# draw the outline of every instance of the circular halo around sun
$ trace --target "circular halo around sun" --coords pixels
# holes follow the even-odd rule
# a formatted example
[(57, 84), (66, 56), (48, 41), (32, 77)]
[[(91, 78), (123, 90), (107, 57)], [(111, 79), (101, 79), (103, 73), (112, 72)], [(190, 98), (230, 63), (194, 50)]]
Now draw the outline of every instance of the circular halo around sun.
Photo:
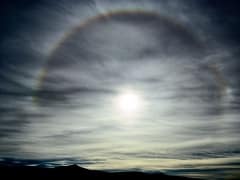
[[(79, 100), (86, 94), (90, 96), (97, 92), (95, 88), (97, 83), (102, 84), (106, 82), (114, 82), (118, 87), (129, 83), (130, 80), (139, 77), (132, 77), (135, 75), (145, 75), (140, 71), (135, 74), (136, 66), (147, 59), (154, 57), (162, 62), (162, 56), (171, 57), (178, 53), (178, 59), (188, 56), (191, 50), (191, 56), (189, 59), (202, 55), (202, 45), (189, 30), (172, 19), (169, 19), (154, 12), (136, 11), (118, 11), (107, 14), (104, 14), (91, 18), (74, 29), (64, 37), (54, 49), (49, 57), (44, 70), (40, 74), (35, 101), (43, 105), (46, 103), (57, 104), (70, 99), (73, 94), (67, 92), (73, 92), (80, 95)], [(107, 84), (102, 87), (98, 88), (102, 94), (111, 86)], [(124, 82), (117, 79), (127, 75)], [(106, 76), (103, 81), (100, 77)], [(143, 78), (153, 78), (151, 77), (140, 77)], [(150, 39), (148, 42), (145, 38)], [(177, 46), (182, 48), (175, 48)]]
[[(149, 116), (153, 110), (146, 112), (151, 102), (158, 111), (162, 110), (161, 104), (170, 104), (168, 108), (175, 109), (176, 105), (171, 103), (169, 97), (174, 97), (180, 94), (191, 97), (202, 98), (198, 96), (197, 91), (185, 91), (185, 87), (189, 85), (189, 89), (193, 88), (188, 83), (189, 78), (199, 82), (204, 89), (210, 83), (200, 82), (193, 72), (192, 66), (197, 66), (199, 61), (205, 54), (205, 48), (201, 41), (187, 28), (174, 20), (153, 12), (125, 11), (120, 11), (101, 15), (93, 18), (75, 28), (63, 38), (54, 50), (49, 57), (46, 65), (39, 79), (35, 101), (36, 99), (39, 105), (51, 104), (54, 107), (68, 107), (73, 106), (81, 112), (82, 112), (91, 105), (91, 111), (97, 114), (104, 114), (104, 117), (111, 117), (111, 119), (138, 119)], [(144, 94), (146, 104), (143, 111), (143, 97), (139, 94), (135, 92), (124, 91), (120, 93), (115, 93), (121, 91), (118, 87), (128, 86), (135, 91), (139, 91)], [(117, 100), (111, 105), (112, 98)], [(179, 82), (187, 83), (181, 85)], [(193, 65), (189, 66), (189, 62)]]

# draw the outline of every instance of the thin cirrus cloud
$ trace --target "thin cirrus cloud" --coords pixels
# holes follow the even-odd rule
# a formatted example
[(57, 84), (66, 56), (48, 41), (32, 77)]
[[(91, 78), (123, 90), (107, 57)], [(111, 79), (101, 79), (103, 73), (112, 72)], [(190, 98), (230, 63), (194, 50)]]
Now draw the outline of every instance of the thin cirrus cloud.
[[(197, 177), (228, 177), (239, 169), (239, 88), (239, 53), (237, 13), (233, 4), (225, 2), (215, 5), (207, 1), (198, 2), (190, 1), (179, 2), (175, 1), (123, 1), (114, 3), (110, 1), (54, 1), (50, 3), (44, 0), (37, 3), (4, 3), (5, 9), (1, 18), (5, 26), (0, 31), (0, 80), (0, 118), (0, 154), (3, 163), (19, 161), (25, 164), (47, 164), (56, 165), (76, 163), (86, 167), (113, 170), (125, 169), (157, 170)], [(142, 107), (136, 116), (130, 118), (117, 110), (115, 100), (121, 93), (129, 90), (138, 93), (142, 100)], [(227, 16), (227, 8), (232, 10), (233, 16)], [(106, 14), (105, 18), (97, 15)], [(85, 23), (83, 27), (78, 26)]]

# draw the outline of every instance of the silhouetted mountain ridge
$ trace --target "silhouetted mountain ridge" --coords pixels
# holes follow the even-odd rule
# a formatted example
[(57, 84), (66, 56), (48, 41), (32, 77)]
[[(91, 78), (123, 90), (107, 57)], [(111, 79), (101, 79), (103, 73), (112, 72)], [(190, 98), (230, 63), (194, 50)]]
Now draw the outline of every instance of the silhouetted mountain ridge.
[(92, 178), (115, 179), (121, 179), (130, 178), (137, 179), (135, 178), (148, 179), (166, 179), (187, 180), (191, 180), (191, 178), (176, 176), (164, 175), (166, 174), (160, 173), (147, 173), (134, 171), (128, 172), (108, 172), (95, 170), (91, 170), (80, 167), (76, 165), (64, 166), (60, 166), (52, 168), (47, 168), (36, 166), (32, 166), (10, 165), (0, 165), (0, 177), (1, 179), (6, 178), (31, 179), (35, 178), (76, 178), (81, 179)]

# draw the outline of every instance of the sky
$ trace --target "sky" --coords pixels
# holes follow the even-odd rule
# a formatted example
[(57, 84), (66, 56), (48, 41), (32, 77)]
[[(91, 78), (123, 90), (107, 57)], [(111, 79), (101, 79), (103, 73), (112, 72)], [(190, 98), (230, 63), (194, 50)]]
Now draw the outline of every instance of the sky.
[(51, 1), (41, 0), (34, 2), (29, 0), (1, 1), (0, 14), (0, 139), (0, 165), (8, 163), (49, 167), (61, 165), (77, 164), (86, 168), (112, 171), (127, 170), (134, 170), (150, 172), (160, 171), (170, 174), (204, 178), (219, 179), (233, 178), (239, 176), (240, 164), (240, 123), (239, 119), (240, 99), (240, 35), (239, 2), (232, 0), (228, 1), (204, 0), (200, 1), (188, 0), (179, 1), (175, 0), (124, 0), (120, 1), (102, 0), (55, 0)]

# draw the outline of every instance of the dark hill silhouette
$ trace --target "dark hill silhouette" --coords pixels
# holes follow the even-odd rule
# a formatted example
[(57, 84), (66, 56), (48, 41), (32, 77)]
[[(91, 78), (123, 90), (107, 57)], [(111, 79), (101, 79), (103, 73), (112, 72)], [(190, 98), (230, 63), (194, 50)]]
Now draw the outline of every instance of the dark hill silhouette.
[(166, 174), (160, 173), (154, 173), (132, 172), (107, 172), (94, 170), (90, 170), (80, 167), (76, 165), (66, 166), (61, 166), (53, 168), (36, 167), (26, 166), (16, 166), (0, 165), (0, 179), (25, 179), (58, 178), (62, 178), (67, 179), (71, 178), (78, 179), (89, 179), (93, 178), (98, 179), (121, 179), (125, 180), (126, 178), (135, 179), (156, 179), (160, 180), (162, 179), (167, 180), (171, 179), (182, 180), (191, 180), (191, 178), (176, 176), (164, 175)]

